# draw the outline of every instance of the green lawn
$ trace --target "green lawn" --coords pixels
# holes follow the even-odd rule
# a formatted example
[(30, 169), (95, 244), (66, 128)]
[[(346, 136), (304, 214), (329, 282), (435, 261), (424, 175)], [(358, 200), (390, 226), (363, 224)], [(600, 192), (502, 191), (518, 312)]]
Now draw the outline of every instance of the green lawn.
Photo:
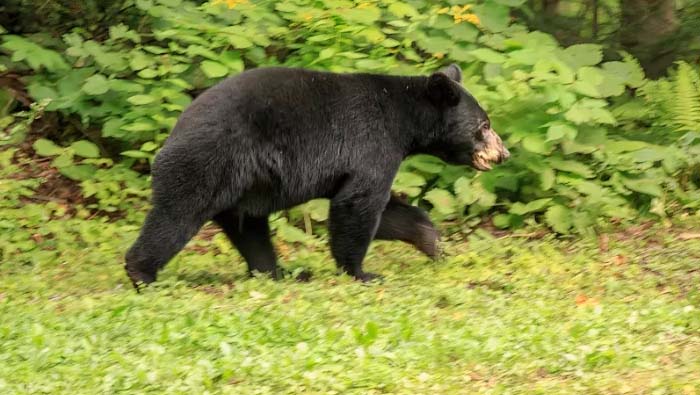
[(700, 217), (690, 217), (670, 227), (635, 228), (605, 236), (606, 240), (509, 237), (496, 238), (483, 231), (443, 242), (446, 258), (433, 263), (402, 243), (376, 242), (365, 263), (368, 269), (387, 276), (383, 284), (363, 285), (336, 274), (325, 243), (306, 247), (278, 244), (285, 267), (311, 269), (315, 275), (310, 283), (248, 278), (240, 258), (221, 234), (196, 239), (161, 274), (160, 281), (137, 295), (128, 283), (122, 268), (123, 254), (137, 234), (143, 211), (112, 222), (80, 209), (70, 216), (71, 207), (52, 201), (28, 201), (39, 182), (14, 176), (19, 169), (8, 166), (0, 170), (0, 314), (0, 394), (109, 394), (113, 393), (242, 394), (478, 394), (700, 394)]
[[(160, 282), (138, 295), (129, 286), (121, 267), (123, 253), (139, 228), (128, 221), (62, 219), (40, 223), (37, 219), (53, 210), (53, 204), (3, 210), (6, 223), (26, 224), (22, 229), (4, 229), (3, 240), (35, 232), (27, 244), (17, 238), (15, 245), (29, 251), (7, 254), (0, 268), (0, 393), (95, 394), (101, 393), (356, 394), (379, 393), (426, 394), (468, 394), (479, 393), (694, 394), (700, 391), (700, 239), (683, 240), (698, 222), (688, 220), (674, 228), (611, 234), (602, 252), (596, 240), (560, 241), (547, 237), (540, 240), (479, 236), (443, 242), (448, 258), (431, 263), (404, 244), (377, 242), (366, 260), (369, 269), (386, 275), (385, 283), (366, 286), (336, 275), (327, 248), (282, 247), (287, 266), (312, 268), (315, 278), (309, 283), (248, 279), (239, 257), (216, 235), (214, 243), (197, 239), (163, 271)], [(41, 247), (29, 248), (39, 240)]]

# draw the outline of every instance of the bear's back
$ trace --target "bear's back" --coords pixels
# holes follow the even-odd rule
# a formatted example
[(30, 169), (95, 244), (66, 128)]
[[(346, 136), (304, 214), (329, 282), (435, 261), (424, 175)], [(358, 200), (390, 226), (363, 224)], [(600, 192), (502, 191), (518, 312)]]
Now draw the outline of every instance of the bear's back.
[(248, 147), (252, 145), (284, 146), (289, 145), (320, 145), (330, 149), (338, 141), (359, 138), (367, 138), (366, 134), (370, 126), (390, 113), (391, 96), (397, 97), (404, 92), (402, 77), (367, 74), (340, 74), (294, 68), (268, 67), (250, 70), (228, 78), (213, 86), (198, 96), (182, 114), (165, 145), (177, 145), (185, 148), (197, 144), (215, 145), (232, 144)]

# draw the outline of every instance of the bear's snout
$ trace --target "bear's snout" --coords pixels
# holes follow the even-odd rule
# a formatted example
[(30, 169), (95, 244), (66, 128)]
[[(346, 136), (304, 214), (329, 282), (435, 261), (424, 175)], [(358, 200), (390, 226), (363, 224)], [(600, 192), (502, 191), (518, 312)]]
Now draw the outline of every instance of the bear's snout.
[(483, 142), (474, 152), (472, 156), (472, 166), (478, 170), (487, 171), (491, 169), (493, 163), (498, 164), (503, 162), (510, 157), (510, 153), (503, 143), (501, 139), (493, 129), (489, 127), (488, 129), (483, 132)]

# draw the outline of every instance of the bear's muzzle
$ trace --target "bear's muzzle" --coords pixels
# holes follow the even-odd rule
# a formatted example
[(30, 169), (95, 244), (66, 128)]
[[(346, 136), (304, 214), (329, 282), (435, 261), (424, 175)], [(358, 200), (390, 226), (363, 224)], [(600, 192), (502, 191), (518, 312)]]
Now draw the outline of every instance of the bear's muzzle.
[(491, 170), (493, 163), (498, 164), (503, 162), (510, 157), (510, 153), (503, 143), (501, 139), (491, 127), (483, 132), (483, 144), (472, 154), (472, 166), (478, 170), (485, 171)]

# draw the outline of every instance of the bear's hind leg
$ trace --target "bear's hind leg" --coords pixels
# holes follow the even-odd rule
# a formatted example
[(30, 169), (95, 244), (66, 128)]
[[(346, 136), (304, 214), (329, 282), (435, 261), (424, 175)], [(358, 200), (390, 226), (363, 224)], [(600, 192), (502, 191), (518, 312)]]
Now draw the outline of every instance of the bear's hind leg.
[(429, 257), (435, 259), (438, 254), (438, 250), (439, 232), (435, 229), (433, 224), (425, 212), (419, 208), (408, 204), (402, 201), (396, 196), (392, 194), (391, 198), (383, 212), (380, 221), (375, 237), (376, 240), (398, 240), (411, 244)]
[(214, 220), (220, 225), (232, 243), (243, 257), (247, 263), (249, 273), (256, 271), (269, 274), (274, 278), (280, 278), (281, 274), (277, 264), (276, 256), (273, 245), (271, 241), (269, 224), (267, 217), (259, 217), (243, 216), (242, 221), (233, 208), (222, 212), (214, 216)]
[(148, 284), (156, 280), (157, 272), (164, 267), (173, 256), (177, 254), (198, 231), (206, 221), (206, 216), (184, 215), (180, 211), (167, 209), (157, 205), (148, 213), (145, 223), (137, 240), (127, 252), (125, 268), (129, 277), (138, 291), (140, 283)]

